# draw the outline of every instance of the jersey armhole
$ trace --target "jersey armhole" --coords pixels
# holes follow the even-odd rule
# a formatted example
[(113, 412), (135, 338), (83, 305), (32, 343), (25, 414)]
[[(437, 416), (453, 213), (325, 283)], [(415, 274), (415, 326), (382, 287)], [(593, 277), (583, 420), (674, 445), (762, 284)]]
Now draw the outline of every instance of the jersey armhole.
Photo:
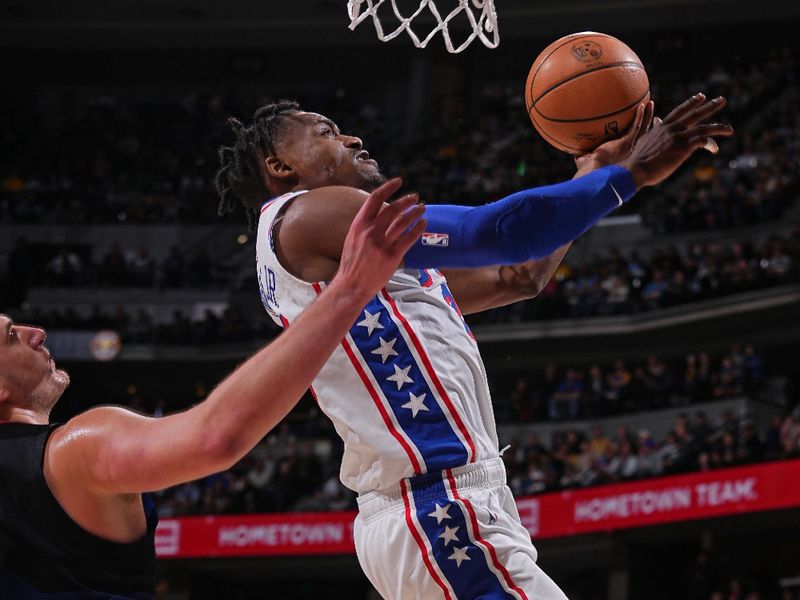
[(275, 261), (286, 275), (297, 281), (310, 286), (313, 282), (307, 282), (290, 271), (282, 259), (279, 253), (279, 241), (280, 227), (282, 224), (287, 210), (301, 194), (299, 194), (289, 198), (279, 207), (271, 221), (268, 225), (267, 234), (269, 246), (274, 256)]
[(296, 275), (287, 268), (280, 256), (278, 250), (279, 230), (275, 228), (281, 225), (288, 209), (300, 195), (307, 192), (303, 191), (287, 199), (278, 209), (268, 226), (267, 233), (269, 247), (273, 254), (276, 263), (287, 277), (294, 282), (304, 287), (326, 284), (329, 282), (323, 281), (307, 281)]

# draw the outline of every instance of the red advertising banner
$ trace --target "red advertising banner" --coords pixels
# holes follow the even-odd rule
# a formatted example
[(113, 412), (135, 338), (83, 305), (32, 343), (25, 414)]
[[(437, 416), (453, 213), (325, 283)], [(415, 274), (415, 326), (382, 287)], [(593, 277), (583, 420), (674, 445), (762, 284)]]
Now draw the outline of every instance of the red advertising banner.
[[(578, 490), (572, 490), (516, 499), (521, 519), (534, 539), (552, 538), (784, 508), (800, 507), (800, 459), (693, 474), (672, 476)], [(295, 513), (194, 517), (162, 520), (156, 532), (156, 548), (159, 558), (180, 558), (331, 554), (354, 553), (353, 528), (354, 512), (333, 512), (329, 513)]]
[(283, 513), (228, 516), (211, 516), (161, 520), (156, 531), (156, 550), (159, 558), (180, 558), (328, 554), (354, 553), (353, 526), (356, 512), (330, 512), (326, 513)]
[(572, 490), (519, 499), (517, 503), (522, 522), (535, 539), (559, 537), (682, 521), (785, 508), (800, 507), (800, 459), (752, 466), (665, 477), (579, 490)]

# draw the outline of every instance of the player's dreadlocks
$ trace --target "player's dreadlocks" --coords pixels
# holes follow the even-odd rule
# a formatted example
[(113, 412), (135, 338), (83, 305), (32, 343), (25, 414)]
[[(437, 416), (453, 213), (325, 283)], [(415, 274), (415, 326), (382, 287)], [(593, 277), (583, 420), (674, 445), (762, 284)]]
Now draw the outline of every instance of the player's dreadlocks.
[(239, 205), (243, 205), (248, 221), (248, 226), (251, 231), (256, 227), (257, 210), (253, 206), (267, 199), (269, 194), (262, 171), (264, 157), (275, 153), (274, 145), (279, 135), (282, 122), (287, 115), (301, 111), (299, 105), (296, 101), (282, 100), (259, 108), (255, 113), (252, 125), (246, 126), (234, 117), (228, 120), (235, 136), (234, 146), (222, 146), (219, 150), (220, 168), (216, 175), (215, 182), (220, 198), (218, 213), (221, 216), (231, 212)]

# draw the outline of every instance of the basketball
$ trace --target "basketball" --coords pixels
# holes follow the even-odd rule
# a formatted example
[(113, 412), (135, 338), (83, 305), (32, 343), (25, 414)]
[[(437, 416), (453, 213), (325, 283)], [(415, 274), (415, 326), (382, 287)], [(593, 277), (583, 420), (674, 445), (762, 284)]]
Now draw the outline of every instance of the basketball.
[(535, 60), (528, 75), (525, 92), (526, 106), (535, 128), (549, 144), (569, 154), (580, 155), (591, 151), (604, 142), (623, 134), (633, 121), (638, 105), (649, 100), (650, 94), (648, 76), (638, 56), (623, 42), (609, 35), (593, 32), (582, 32), (563, 37), (549, 45)]

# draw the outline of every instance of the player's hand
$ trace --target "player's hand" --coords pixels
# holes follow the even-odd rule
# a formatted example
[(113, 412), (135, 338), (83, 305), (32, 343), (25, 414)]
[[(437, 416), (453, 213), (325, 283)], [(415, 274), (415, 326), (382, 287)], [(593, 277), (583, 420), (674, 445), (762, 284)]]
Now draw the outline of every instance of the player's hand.
[(629, 157), (619, 162), (619, 165), (629, 169), (637, 188), (658, 184), (669, 176), (696, 151), (703, 148), (715, 154), (719, 149), (715, 137), (730, 137), (733, 133), (732, 125), (706, 121), (721, 111), (726, 106), (726, 101), (722, 96), (707, 102), (705, 95), (696, 94), (676, 108), (663, 119), (654, 119), (652, 127), (638, 138)]
[(635, 145), (645, 132), (651, 128), (654, 115), (654, 103), (650, 101), (640, 105), (637, 109), (633, 122), (624, 135), (618, 138), (608, 141), (601, 145), (592, 152), (575, 158), (577, 169), (576, 178), (585, 175), (594, 170), (602, 167), (619, 163), (628, 158)]
[(384, 205), (403, 184), (399, 177), (385, 183), (372, 192), (354, 219), (344, 243), (339, 268), (335, 279), (345, 284), (352, 292), (360, 295), (365, 303), (386, 284), (395, 270), (401, 265), (404, 255), (423, 233), (427, 223), (421, 219), (425, 209), (424, 205), (418, 203), (417, 194), (406, 195), (389, 205)]

